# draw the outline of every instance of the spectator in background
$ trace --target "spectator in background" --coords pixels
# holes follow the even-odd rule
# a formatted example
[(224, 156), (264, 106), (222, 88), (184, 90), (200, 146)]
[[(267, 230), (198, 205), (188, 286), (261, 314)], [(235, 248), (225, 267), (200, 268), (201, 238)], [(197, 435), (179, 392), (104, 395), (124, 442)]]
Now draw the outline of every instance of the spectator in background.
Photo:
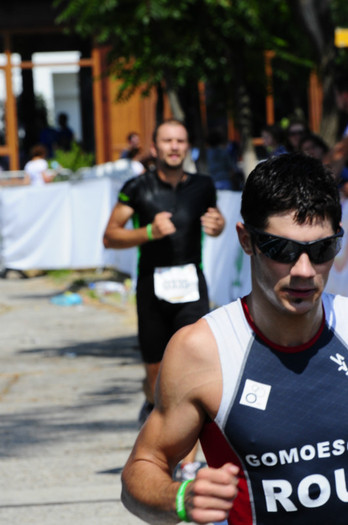
[[(347, 170), (348, 156), (348, 124), (344, 130), (340, 139), (329, 152), (326, 157), (326, 161), (330, 166), (338, 180), (343, 176), (344, 177)], [(348, 117), (348, 73), (343, 72), (336, 75), (335, 82), (336, 107)]]
[(65, 151), (69, 151), (71, 149), (72, 143), (74, 139), (74, 134), (72, 130), (68, 125), (69, 118), (67, 114), (63, 112), (58, 115), (58, 122), (56, 142), (57, 142), (57, 147)]
[(302, 138), (300, 142), (300, 151), (305, 154), (323, 161), (325, 157), (329, 150), (329, 148), (325, 141), (318, 135), (311, 133), (309, 133)]
[(119, 159), (114, 162), (114, 167), (116, 176), (120, 181), (124, 182), (129, 179), (135, 176), (140, 175), (145, 172), (145, 166), (139, 161), (134, 159), (132, 155), (135, 155), (134, 151), (130, 151), (128, 157)]
[[(348, 73), (344, 74), (336, 75), (335, 84), (335, 88), (336, 104), (339, 110), (347, 114), (348, 114)], [(348, 124), (347, 124), (342, 135), (342, 138), (348, 137)]]
[(46, 109), (40, 109), (37, 114), (37, 126), (39, 135), (38, 136), (38, 143), (43, 145), (46, 149), (47, 153), (47, 159), (51, 159), (54, 157), (54, 153), (57, 146), (57, 129), (48, 123), (47, 113)]
[(26, 176), (26, 183), (37, 186), (47, 183), (52, 181), (54, 174), (50, 173), (48, 169), (48, 164), (46, 159), (47, 151), (45, 147), (41, 144), (36, 144), (38, 145), (33, 146), (30, 152), (31, 159), (25, 164), (24, 169)]
[(286, 133), (286, 140), (285, 145), (288, 152), (300, 152), (300, 142), (302, 138), (310, 132), (310, 131), (305, 121), (299, 118), (294, 118), (290, 120)]
[(233, 179), (235, 168), (232, 158), (227, 148), (227, 144), (222, 131), (218, 128), (215, 128), (208, 134), (206, 156), (208, 171), (213, 180), (216, 189), (221, 190), (233, 190)]
[(261, 135), (263, 140), (263, 144), (266, 150), (268, 158), (269, 157), (277, 156), (281, 154), (287, 153), (287, 149), (285, 147), (283, 143), (283, 134), (281, 128), (276, 124), (272, 125), (266, 125), (262, 130)]
[(128, 142), (127, 148), (121, 151), (120, 158), (123, 159), (131, 158), (134, 159), (138, 156), (141, 150), (140, 145), (140, 137), (138, 133), (136, 132), (130, 132), (127, 136), (127, 144)]

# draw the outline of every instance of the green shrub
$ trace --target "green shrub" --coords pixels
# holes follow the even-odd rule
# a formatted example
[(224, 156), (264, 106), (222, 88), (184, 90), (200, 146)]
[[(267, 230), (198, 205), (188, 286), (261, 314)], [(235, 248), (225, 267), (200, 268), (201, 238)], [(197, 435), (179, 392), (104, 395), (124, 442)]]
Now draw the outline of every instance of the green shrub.
[[(73, 173), (77, 172), (80, 168), (89, 167), (93, 166), (95, 161), (93, 153), (88, 153), (84, 152), (80, 145), (74, 141), (72, 144), (71, 150), (65, 151), (58, 148), (55, 152), (55, 158), (51, 160), (50, 165), (53, 169), (57, 169), (58, 173), (57, 177), (60, 177), (59, 171), (59, 167), (63, 168), (63, 170), (69, 170)], [(67, 176), (66, 178), (69, 178), (66, 173), (63, 172), (62, 176)], [(58, 170), (56, 167), (58, 163)]]

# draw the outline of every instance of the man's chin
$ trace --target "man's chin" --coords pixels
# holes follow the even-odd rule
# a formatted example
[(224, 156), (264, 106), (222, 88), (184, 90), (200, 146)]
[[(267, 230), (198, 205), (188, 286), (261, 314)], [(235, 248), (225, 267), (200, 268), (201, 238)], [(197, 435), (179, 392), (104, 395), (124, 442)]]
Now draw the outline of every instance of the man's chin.
[(179, 162), (170, 164), (166, 163), (164, 163), (164, 166), (166, 170), (171, 170), (175, 171), (182, 168), (183, 166), (183, 161), (181, 161)]

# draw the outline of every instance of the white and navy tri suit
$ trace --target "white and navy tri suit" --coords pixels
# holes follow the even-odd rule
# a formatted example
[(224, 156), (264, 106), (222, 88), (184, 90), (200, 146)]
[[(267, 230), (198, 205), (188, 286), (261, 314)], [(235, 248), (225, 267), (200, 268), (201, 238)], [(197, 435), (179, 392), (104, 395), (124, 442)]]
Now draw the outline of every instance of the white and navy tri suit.
[(245, 301), (237, 300), (204, 316), (217, 341), (222, 370), (223, 388), (221, 403), (215, 420), (206, 424), (202, 432), (201, 441), (208, 465), (218, 467), (229, 461), (240, 466), (239, 492), (229, 516), (229, 525), (330, 525), (347, 525), (348, 518), (348, 298), (323, 294), (323, 323), (314, 338), (306, 344), (296, 347), (281, 347), (270, 342), (257, 330), (249, 316)]

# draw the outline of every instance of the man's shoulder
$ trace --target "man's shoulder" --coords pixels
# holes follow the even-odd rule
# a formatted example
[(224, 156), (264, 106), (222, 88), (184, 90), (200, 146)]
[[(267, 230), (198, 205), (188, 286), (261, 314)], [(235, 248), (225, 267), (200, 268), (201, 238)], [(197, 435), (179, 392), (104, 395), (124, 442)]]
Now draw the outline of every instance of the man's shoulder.
[(143, 188), (150, 185), (151, 183), (155, 178), (155, 177), (151, 171), (147, 171), (139, 175), (135, 175), (127, 180), (122, 189), (122, 191), (126, 191), (131, 189), (135, 190), (139, 188)]
[(243, 312), (242, 302), (240, 298), (236, 298), (238, 299), (232, 301), (228, 303), (217, 307), (204, 316), (209, 322), (209, 319), (219, 319), (223, 318), (238, 319), (240, 318), (245, 319), (245, 315)]
[(174, 335), (171, 340), (174, 346), (182, 349), (183, 355), (189, 350), (194, 353), (190, 354), (195, 356), (195, 350), (197, 350), (197, 356), (202, 355), (202, 351), (204, 347), (208, 348), (212, 340), (212, 333), (207, 322), (206, 323), (205, 316), (197, 321), (178, 330)]
[(202, 172), (198, 172), (196, 173), (187, 173), (189, 176), (193, 181), (193, 182), (197, 181), (200, 182), (209, 183), (213, 182), (211, 176)]
[(201, 188), (203, 192), (204, 191), (211, 191), (215, 192), (215, 188), (214, 183), (210, 175), (202, 173), (188, 173), (185, 175), (188, 175), (188, 180), (189, 184), (195, 185), (197, 188)]
[(336, 330), (340, 331), (344, 330), (348, 338), (348, 325), (346, 321), (348, 312), (348, 297), (345, 296), (332, 294), (328, 293), (324, 293), (322, 297), (325, 314), (326, 321), (329, 327), (331, 327)]
[(202, 374), (206, 371), (215, 369), (219, 364), (218, 354), (216, 341), (212, 332), (208, 324), (203, 317), (197, 321), (178, 330), (171, 339), (165, 351), (163, 362), (163, 366), (172, 369), (175, 365), (179, 368), (185, 367), (185, 371), (200, 370)]

